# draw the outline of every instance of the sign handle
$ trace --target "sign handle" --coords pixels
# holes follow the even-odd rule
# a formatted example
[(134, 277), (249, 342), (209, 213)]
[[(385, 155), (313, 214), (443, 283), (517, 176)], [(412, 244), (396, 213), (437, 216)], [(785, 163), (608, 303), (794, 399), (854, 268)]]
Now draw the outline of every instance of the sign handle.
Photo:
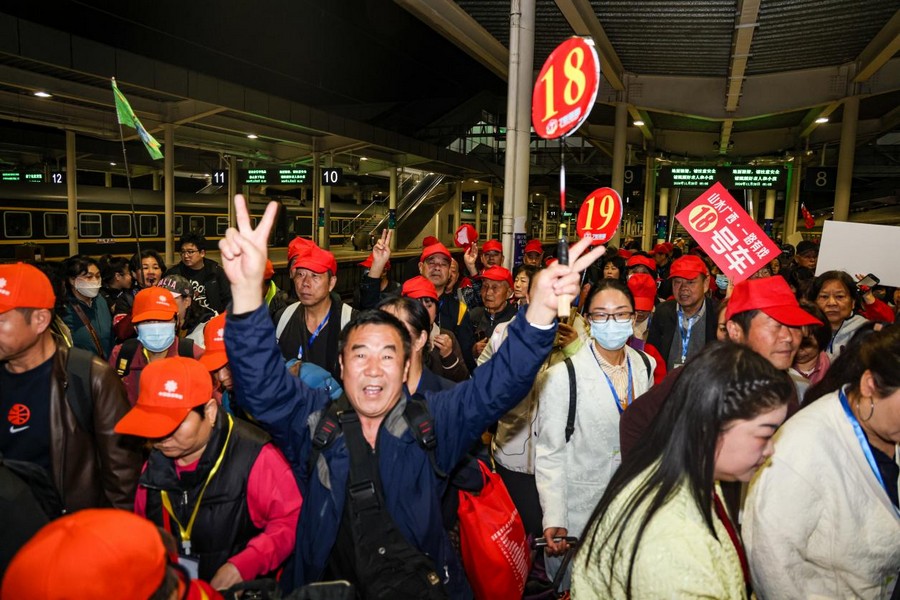
[[(568, 248), (568, 242), (566, 236), (566, 227), (563, 221), (566, 208), (565, 189), (565, 166), (564, 162), (565, 152), (565, 137), (560, 142), (560, 193), (559, 236), (557, 250), (558, 261), (560, 265), (569, 265)], [(567, 322), (570, 312), (573, 296), (567, 295), (560, 295), (558, 299), (558, 317), (561, 322)]]

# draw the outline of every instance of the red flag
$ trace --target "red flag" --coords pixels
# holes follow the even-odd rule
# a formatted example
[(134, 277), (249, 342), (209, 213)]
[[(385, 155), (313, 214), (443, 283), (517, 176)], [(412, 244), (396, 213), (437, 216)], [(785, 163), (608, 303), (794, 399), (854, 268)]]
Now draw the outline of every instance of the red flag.
[(813, 229), (815, 225), (815, 219), (805, 206), (805, 203), (801, 203), (800, 209), (804, 219), (806, 229)]

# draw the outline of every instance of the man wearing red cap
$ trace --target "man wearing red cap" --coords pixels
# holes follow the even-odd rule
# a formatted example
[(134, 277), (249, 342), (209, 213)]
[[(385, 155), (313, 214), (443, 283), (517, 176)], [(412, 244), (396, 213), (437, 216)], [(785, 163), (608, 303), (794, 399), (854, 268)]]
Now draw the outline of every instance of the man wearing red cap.
[(539, 268), (542, 266), (542, 261), (544, 253), (543, 245), (539, 239), (532, 239), (527, 242), (524, 249), (523, 258), (523, 264), (529, 265)]
[[(273, 436), (299, 474), (305, 505), (298, 527), (296, 559), (281, 580), (287, 589), (324, 578), (347, 579), (359, 585), (363, 598), (375, 590), (396, 590), (396, 597), (465, 598), (472, 594), (443, 526), (438, 501), (446, 485), (436, 477), (433, 465), (445, 472), (455, 466), (488, 425), (518, 403), (532, 385), (538, 369), (552, 347), (559, 297), (578, 292), (579, 272), (604, 252), (600, 248), (581, 256), (588, 247), (586, 239), (570, 247), (571, 266), (556, 265), (542, 271), (533, 284), (531, 303), (509, 327), (507, 343), (467, 381), (443, 392), (425, 394), (425, 403), (433, 419), (433, 453), (418, 444), (404, 416), (408, 400), (403, 390), (412, 347), (408, 329), (396, 317), (381, 311), (364, 311), (342, 331), (341, 360), (345, 395), (332, 405), (324, 392), (313, 390), (288, 375), (282, 365), (258, 291), (268, 238), (278, 207), (271, 202), (257, 229), (252, 228), (244, 199), (238, 195), (235, 205), (239, 230), (229, 229), (219, 248), (233, 288), (233, 312), (227, 316), (226, 339), (229, 361), (241, 399)], [(315, 436), (323, 412), (338, 419), (333, 435)], [(436, 253), (426, 250), (424, 260)]]
[(131, 509), (140, 464), (140, 454), (136, 445), (112, 432), (115, 422), (129, 409), (125, 391), (119, 379), (107, 363), (85, 351), (69, 347), (57, 340), (50, 331), (56, 298), (49, 279), (34, 266), (19, 263), (0, 266), (0, 414), (6, 418), (0, 427), (0, 452), (6, 458), (34, 463), (47, 471), (67, 511), (109, 506)]
[(672, 262), (669, 277), (671, 279), (674, 299), (664, 302), (657, 307), (654, 318), (650, 324), (647, 341), (659, 350), (669, 370), (682, 366), (688, 358), (698, 353), (708, 343), (716, 340), (717, 318), (717, 302), (706, 297), (709, 274), (705, 263), (696, 255), (686, 255)]
[(512, 285), (512, 277), (509, 270), (501, 266), (492, 266), (485, 269), (481, 274), (482, 281), (481, 292), (482, 306), (471, 309), (470, 313), (477, 340), (473, 346), (473, 356), (478, 357), (484, 349), (498, 324), (506, 322), (513, 318), (517, 311), (517, 307), (509, 302)]
[(335, 379), (339, 379), (337, 356), (338, 337), (341, 330), (351, 318), (354, 313), (353, 309), (332, 292), (337, 282), (337, 261), (332, 253), (305, 240), (289, 258), (289, 268), (299, 302), (290, 305), (276, 316), (276, 338), (285, 360), (295, 359), (316, 364), (330, 372)]
[(390, 259), (391, 254), (390, 245), (393, 231), (386, 228), (382, 231), (380, 240), (375, 244), (371, 253), (365, 260), (358, 264), (369, 271), (362, 273), (358, 294), (358, 300), (354, 305), (360, 310), (374, 308), (380, 300), (389, 297), (394, 297), (400, 294), (400, 284), (388, 278), (391, 266)]
[(140, 381), (140, 394), (134, 408), (117, 423), (116, 432), (149, 439), (153, 447), (140, 479), (134, 510), (172, 534), (178, 542), (180, 561), (192, 574), (210, 582), (218, 590), (276, 571), (293, 549), (301, 499), (293, 473), (281, 452), (270, 443), (267, 435), (257, 428), (222, 411), (213, 396), (213, 386), (207, 367), (195, 359), (174, 356), (148, 365)]

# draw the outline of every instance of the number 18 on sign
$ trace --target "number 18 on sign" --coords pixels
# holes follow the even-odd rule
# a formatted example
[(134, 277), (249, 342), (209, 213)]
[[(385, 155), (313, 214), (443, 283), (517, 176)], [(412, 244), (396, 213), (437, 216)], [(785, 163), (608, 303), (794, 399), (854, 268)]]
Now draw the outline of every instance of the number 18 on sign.
[(579, 238), (589, 237), (593, 245), (607, 243), (613, 236), (621, 221), (623, 214), (623, 205), (619, 193), (611, 188), (605, 187), (596, 190), (589, 195), (580, 208), (576, 225), (576, 230)]
[(599, 60), (592, 40), (580, 37), (572, 37), (558, 46), (547, 59), (535, 83), (532, 101), (532, 123), (538, 136), (545, 139), (553, 139), (562, 137), (574, 132), (588, 116), (595, 101), (599, 86)]

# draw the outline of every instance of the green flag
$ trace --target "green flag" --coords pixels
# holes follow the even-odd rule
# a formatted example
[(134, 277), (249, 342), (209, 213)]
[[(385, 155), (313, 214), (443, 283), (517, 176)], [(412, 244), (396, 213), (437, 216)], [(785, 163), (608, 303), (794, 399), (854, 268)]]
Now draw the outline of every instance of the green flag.
[(144, 144), (148, 152), (153, 159), (162, 159), (163, 155), (160, 149), (161, 147), (159, 143), (143, 126), (135, 114), (126, 98), (118, 88), (115, 80), (113, 77), (112, 82), (118, 121), (119, 123), (136, 129), (137, 133)]

